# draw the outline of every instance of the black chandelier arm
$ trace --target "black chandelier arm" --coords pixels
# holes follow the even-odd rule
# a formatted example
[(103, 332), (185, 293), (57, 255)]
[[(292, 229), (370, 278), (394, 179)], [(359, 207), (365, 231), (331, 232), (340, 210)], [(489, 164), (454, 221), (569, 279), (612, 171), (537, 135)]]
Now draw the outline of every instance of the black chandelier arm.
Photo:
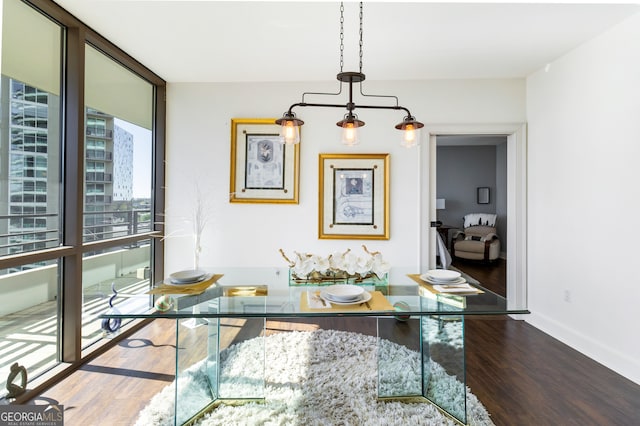
[(287, 114), (291, 115), (294, 114), (292, 110), (297, 107), (324, 107), (341, 108), (345, 108), (347, 107), (343, 104), (325, 104), (313, 103), (299, 102), (301, 103), (296, 103), (290, 106), (288, 110)]
[(360, 84), (360, 95), (364, 97), (368, 97), (385, 98), (391, 98), (395, 100), (396, 107), (397, 106), (399, 106), (399, 100), (397, 96), (393, 95), (385, 95), (365, 94), (363, 91), (363, 86), (361, 82)]
[[(362, 82), (359, 83), (359, 91), (360, 95), (364, 97), (375, 98), (386, 98), (393, 99), (397, 107), (399, 104), (399, 100), (397, 96), (393, 95), (386, 95), (370, 94), (364, 93), (363, 88)], [(310, 95), (332, 96), (336, 96), (342, 94), (343, 88), (343, 84), (340, 82), (338, 91), (333, 93), (325, 92), (304, 92), (301, 97), (301, 103), (305, 103), (305, 96)], [(353, 97), (353, 85), (349, 83), (349, 93), (350, 101)]]
[(401, 110), (406, 112), (408, 116), (412, 116), (409, 110), (408, 109), (404, 107), (399, 105), (391, 106), (375, 106), (363, 105), (359, 105), (354, 107), (354, 109), (358, 108), (369, 109), (376, 109), (397, 110)]
[(339, 84), (339, 89), (338, 91), (334, 93), (322, 92), (304, 92), (301, 97), (301, 103), (305, 103), (305, 96), (308, 95), (317, 95), (332, 96), (336, 96), (342, 94), (342, 84)]
[(399, 105), (391, 106), (360, 105), (353, 104), (351, 109), (348, 104), (333, 104), (311, 103), (299, 102), (301, 103), (296, 103), (290, 106), (288, 110), (288, 114), (293, 114), (293, 108), (300, 107), (318, 107), (341, 108), (346, 109), (350, 111), (360, 108), (361, 109), (374, 109), (397, 110), (401, 110), (406, 112), (409, 117), (413, 117), (408, 109)]
[(385, 98), (390, 98), (395, 100), (396, 106), (399, 106), (399, 101), (397, 96), (391, 95), (376, 95), (366, 94), (362, 92), (362, 90), (361, 89), (360, 94), (361, 96), (366, 97)]

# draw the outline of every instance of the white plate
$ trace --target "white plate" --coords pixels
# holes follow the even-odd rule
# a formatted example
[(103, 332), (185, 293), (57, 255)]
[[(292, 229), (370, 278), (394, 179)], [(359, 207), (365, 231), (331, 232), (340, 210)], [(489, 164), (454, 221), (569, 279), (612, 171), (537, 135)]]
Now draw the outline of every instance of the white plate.
[(443, 269), (433, 269), (435, 270), (430, 270), (420, 276), (426, 276), (433, 280), (439, 280), (443, 281), (448, 280), (454, 280), (461, 277), (461, 273), (456, 271), (449, 270)]
[(175, 282), (168, 278), (163, 281), (163, 285), (164, 284), (172, 286), (182, 286), (195, 285), (203, 282), (211, 278), (212, 276), (211, 274), (207, 274), (201, 279), (197, 281), (193, 282)]
[(190, 282), (179, 282), (172, 280), (168, 278), (163, 281), (164, 284), (169, 285), (176, 286), (180, 286), (193, 285), (201, 283), (209, 279), (214, 275), (211, 274), (205, 274), (202, 278), (196, 281)]
[(329, 295), (328, 295), (324, 290), (320, 292), (320, 297), (325, 300), (333, 304), (338, 305), (352, 305), (364, 303), (369, 301), (372, 297), (371, 293), (367, 292), (363, 292), (363, 293), (358, 300), (347, 302), (341, 302), (331, 299)]
[(202, 280), (206, 276), (206, 272), (199, 270), (185, 270), (170, 274), (169, 279), (173, 284), (188, 284), (197, 282)]
[(333, 300), (337, 302), (352, 302), (356, 301), (361, 298), (364, 292), (363, 288), (358, 286), (346, 284), (339, 284), (337, 285), (332, 285), (325, 288), (322, 290)]
[(454, 285), (459, 284), (463, 284), (467, 282), (465, 278), (460, 277), (454, 280), (435, 280), (430, 278), (426, 276), (421, 276), (420, 278), (425, 281), (432, 284)]
[(434, 285), (434, 289), (440, 292), (445, 293), (477, 293), (478, 291), (477, 289), (468, 284), (458, 286), (438, 285)]

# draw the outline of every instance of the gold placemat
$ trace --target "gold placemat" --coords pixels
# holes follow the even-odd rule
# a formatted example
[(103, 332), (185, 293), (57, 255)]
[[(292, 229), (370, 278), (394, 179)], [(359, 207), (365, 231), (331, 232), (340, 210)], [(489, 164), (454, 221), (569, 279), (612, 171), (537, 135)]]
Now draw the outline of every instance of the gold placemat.
[(408, 277), (412, 279), (416, 282), (421, 286), (429, 291), (434, 294), (438, 294), (460, 296), (466, 296), (470, 295), (481, 294), (485, 292), (472, 284), (468, 282), (466, 283), (474, 289), (467, 292), (442, 292), (435, 289), (432, 284), (420, 278), (420, 274), (407, 274)]
[(173, 285), (165, 284), (164, 282), (144, 294), (176, 294), (197, 295), (202, 293), (221, 278), (224, 274), (214, 274), (208, 279), (204, 281), (193, 284), (177, 285)]
[(371, 291), (372, 298), (368, 302), (352, 305), (341, 305), (331, 304), (331, 308), (310, 308), (308, 302), (307, 291), (303, 291), (301, 294), (300, 303), (300, 307), (301, 311), (313, 312), (328, 311), (326, 312), (360, 311), (394, 311), (395, 309), (382, 293), (379, 291)]

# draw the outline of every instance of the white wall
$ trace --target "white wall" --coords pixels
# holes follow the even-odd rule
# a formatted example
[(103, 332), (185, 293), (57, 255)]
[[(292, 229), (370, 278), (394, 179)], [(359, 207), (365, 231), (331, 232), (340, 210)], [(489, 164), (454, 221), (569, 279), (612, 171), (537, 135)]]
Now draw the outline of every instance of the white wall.
[[(281, 84), (271, 83), (237, 84), (169, 84), (167, 102), (167, 218), (166, 273), (193, 266), (192, 216), (197, 181), (210, 211), (210, 219), (203, 236), (202, 266), (236, 266), (287, 267), (277, 250), (327, 253), (348, 248), (358, 251), (364, 242), (371, 250), (380, 250), (393, 266), (418, 269), (420, 256), (426, 257), (429, 253), (420, 253), (419, 224), (422, 219), (419, 200), (421, 185), (428, 185), (427, 165), (421, 164), (419, 149), (428, 149), (428, 143), (423, 140), (423, 147), (408, 150), (399, 146), (399, 132), (392, 127), (404, 118), (400, 112), (365, 110), (356, 111), (367, 124), (362, 130), (361, 146), (348, 148), (339, 144), (337, 123), (345, 113), (342, 109), (322, 108), (301, 108), (296, 111), (306, 124), (302, 127), (300, 193), (300, 203), (296, 205), (256, 204), (233, 204), (228, 202), (230, 165), (230, 118), (255, 118), (278, 117), (306, 91), (336, 91), (336, 81)], [(318, 154), (335, 152), (372, 153), (390, 153), (391, 238), (387, 241), (318, 240)], [(464, 123), (473, 124), (525, 122), (525, 82), (519, 80), (451, 80), (408, 82), (365, 82), (365, 93), (398, 95), (401, 105), (408, 107), (417, 118), (426, 123)], [(334, 97), (307, 97), (306, 102), (346, 102), (346, 96)]]
[(527, 92), (529, 196), (529, 256), (528, 260), (529, 307), (533, 314), (524, 318), (543, 330), (640, 384), (640, 341), (636, 327), (640, 286), (640, 279), (634, 268), (640, 254), (634, 229), (640, 209), (640, 168), (638, 164), (640, 157), (640, 15), (636, 15), (552, 63), (547, 72), (542, 70), (527, 78)]

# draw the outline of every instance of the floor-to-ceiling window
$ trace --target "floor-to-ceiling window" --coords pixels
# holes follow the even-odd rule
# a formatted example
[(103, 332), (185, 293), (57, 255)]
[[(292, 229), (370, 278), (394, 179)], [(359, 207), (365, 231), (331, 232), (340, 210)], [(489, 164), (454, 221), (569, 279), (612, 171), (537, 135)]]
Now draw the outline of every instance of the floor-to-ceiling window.
[[(83, 228), (83, 239), (85, 243), (145, 234), (151, 230), (152, 172), (152, 161), (153, 85), (133, 73), (87, 43), (85, 50), (85, 108), (86, 120)], [(102, 332), (98, 316), (104, 304), (100, 301), (115, 294), (123, 298), (129, 295), (147, 291), (149, 287), (151, 260), (151, 240), (144, 239), (95, 251), (86, 251), (83, 256), (83, 305), (84, 309), (82, 325), (83, 347), (101, 338)]]
[(26, 368), (30, 379), (36, 378), (62, 362), (78, 362), (91, 346), (104, 337), (99, 318), (115, 291), (122, 301), (129, 294), (147, 291), (154, 276), (161, 273), (162, 241), (151, 236), (159, 230), (155, 224), (164, 207), (162, 194), (164, 142), (164, 82), (55, 4), (48, 1), (3, 0), (2, 5), (2, 55), (0, 65), (0, 258), (0, 312), (0, 397), (4, 396), (5, 382), (12, 364), (17, 363)]
[(0, 256), (24, 259), (0, 270), (0, 297), (6, 302), (0, 304), (0, 389), (4, 390), (10, 367), (15, 362), (26, 367), (31, 375), (38, 375), (59, 361), (60, 331), (59, 299), (61, 258), (57, 256), (37, 259), (30, 255), (61, 246), (62, 242), (61, 187), (62, 146), (61, 141), (61, 91), (63, 27), (16, 0), (8, 0), (3, 3), (2, 68), (0, 90)]

